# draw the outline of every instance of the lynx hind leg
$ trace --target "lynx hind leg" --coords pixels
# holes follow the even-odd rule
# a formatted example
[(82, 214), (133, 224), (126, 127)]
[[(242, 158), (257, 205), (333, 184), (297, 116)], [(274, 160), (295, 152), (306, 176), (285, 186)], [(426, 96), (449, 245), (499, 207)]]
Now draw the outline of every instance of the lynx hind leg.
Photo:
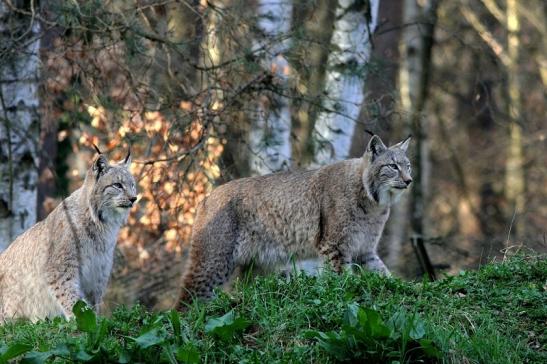
[(220, 287), (227, 283), (233, 270), (233, 262), (226, 259), (221, 259), (211, 256), (200, 259), (192, 259), (183, 279), (183, 285), (180, 300), (182, 302), (189, 302), (196, 298), (209, 299), (213, 297), (213, 291), (216, 287)]
[(364, 266), (370, 271), (375, 272), (388, 277), (392, 275), (384, 263), (381, 259), (377, 254), (378, 253), (370, 252), (361, 255), (356, 259), (356, 263)]
[(234, 259), (235, 233), (230, 230), (230, 225), (225, 219), (219, 223), (209, 222), (208, 226), (202, 231), (198, 231), (192, 238), (192, 245), (190, 249), (190, 255), (187, 268), (183, 278), (182, 291), (179, 300), (178, 308), (182, 310), (185, 306), (185, 302), (190, 302), (196, 298), (208, 299), (213, 297), (213, 290), (218, 287), (221, 287), (228, 282), (234, 271)]

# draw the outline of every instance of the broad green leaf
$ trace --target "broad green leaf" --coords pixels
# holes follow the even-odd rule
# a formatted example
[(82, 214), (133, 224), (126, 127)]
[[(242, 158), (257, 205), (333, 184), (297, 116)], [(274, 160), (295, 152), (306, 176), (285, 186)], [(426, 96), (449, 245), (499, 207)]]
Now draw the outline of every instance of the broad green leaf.
[(165, 335), (159, 327), (158, 328), (154, 328), (138, 337), (133, 339), (141, 349), (145, 349), (152, 346), (160, 344), (165, 341)]
[(78, 361), (84, 362), (88, 362), (94, 359), (95, 358), (94, 356), (90, 354), (82, 348), (80, 348), (72, 357)]
[(422, 339), (425, 335), (425, 329), (423, 320), (417, 315), (413, 315), (413, 316), (410, 321), (411, 328), (409, 334), (409, 335), (412, 339), (417, 340)]
[[(360, 322), (365, 329), (368, 334), (372, 337), (377, 338), (389, 337), (392, 331), (384, 323), (381, 317), (378, 312), (372, 309), (364, 308), (366, 309), (360, 309), (360, 313), (359, 318)], [(366, 323), (361, 322), (363, 316), (362, 312), (366, 314)]]
[(354, 302), (355, 303), (348, 304), (348, 306), (345, 312), (344, 317), (344, 321), (347, 325), (352, 326), (352, 327), (357, 325), (358, 323), (358, 313), (360, 308), (358, 304)]
[(406, 331), (405, 333), (406, 328), (407, 318), (405, 311), (398, 311), (388, 320), (387, 325), (391, 331), (390, 336), (392, 340), (397, 340), (403, 336), (406, 337)]
[(46, 351), (36, 351), (28, 352), (21, 361), (21, 363), (28, 364), (41, 364), (45, 363), (52, 357), (56, 357), (56, 356), (68, 358), (70, 355), (70, 351), (66, 344), (60, 344), (52, 350)]
[(199, 352), (195, 346), (191, 343), (188, 343), (178, 348), (176, 354), (176, 358), (180, 361), (184, 363), (190, 364), (199, 363), (200, 361), (200, 356)]
[(23, 354), (32, 350), (33, 346), (31, 345), (19, 343), (16, 343), (9, 346), (2, 351), (2, 355), (0, 357), (0, 363), (5, 363), (12, 359), (13, 359)]
[(76, 318), (77, 327), (80, 331), (90, 333), (94, 333), (97, 329), (97, 323), (96, 316), (94, 312), (85, 302), (80, 300), (75, 304), (73, 308), (73, 312)]
[(224, 340), (229, 340), (233, 338), (236, 333), (242, 331), (249, 326), (250, 322), (240, 317), (236, 318), (233, 309), (223, 316), (218, 318), (213, 318), (209, 319), (205, 325), (205, 333), (211, 334), (220, 338)]
[(33, 352), (28, 352), (25, 356), (21, 361), (22, 364), (42, 364), (46, 363), (49, 358), (55, 355), (50, 351), (41, 352), (35, 351), (31, 351)]

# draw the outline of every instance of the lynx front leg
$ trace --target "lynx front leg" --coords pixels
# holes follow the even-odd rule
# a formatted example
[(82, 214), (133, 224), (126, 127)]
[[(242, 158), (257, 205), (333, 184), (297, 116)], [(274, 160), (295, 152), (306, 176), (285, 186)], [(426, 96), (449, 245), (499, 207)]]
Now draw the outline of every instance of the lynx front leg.
[(78, 300), (84, 300), (84, 294), (81, 292), (79, 279), (78, 270), (75, 266), (66, 266), (64, 269), (59, 271), (56, 270), (47, 272), (47, 282), (52, 293), (60, 307), (66, 319), (70, 319), (74, 317), (72, 310), (73, 307)]
[(356, 263), (363, 265), (369, 270), (389, 277), (391, 274), (387, 267), (377, 254), (373, 252), (369, 252), (361, 255), (356, 259)]
[(331, 267), (336, 273), (342, 273), (344, 270), (351, 262), (348, 256), (344, 254), (339, 245), (329, 241), (327, 241), (320, 250), (321, 255), (323, 256), (325, 260)]

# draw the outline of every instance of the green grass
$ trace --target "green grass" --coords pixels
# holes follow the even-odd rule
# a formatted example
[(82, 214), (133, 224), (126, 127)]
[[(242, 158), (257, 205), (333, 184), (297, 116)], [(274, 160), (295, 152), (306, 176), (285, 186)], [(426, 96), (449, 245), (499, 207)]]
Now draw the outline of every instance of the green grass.
[(411, 283), (395, 279), (387, 279), (368, 273), (338, 275), (326, 273), (318, 277), (299, 276), (289, 280), (274, 276), (263, 277), (237, 285), (231, 294), (221, 294), (210, 303), (196, 302), (183, 315), (172, 312), (150, 313), (139, 307), (117, 309), (111, 318), (100, 318), (96, 321), (92, 312), (76, 306), (78, 321), (66, 322), (61, 319), (33, 324), (26, 322), (11, 323), (0, 327), (0, 361), (19, 353), (18, 359), (24, 362), (70, 362), (78, 360), (92, 362), (221, 362), (270, 363), (305, 362), (322, 363), (357, 360), (369, 362), (526, 363), (547, 363), (547, 260), (543, 257), (527, 257), (519, 256), (502, 263), (488, 265), (475, 272), (467, 272), (435, 282)]

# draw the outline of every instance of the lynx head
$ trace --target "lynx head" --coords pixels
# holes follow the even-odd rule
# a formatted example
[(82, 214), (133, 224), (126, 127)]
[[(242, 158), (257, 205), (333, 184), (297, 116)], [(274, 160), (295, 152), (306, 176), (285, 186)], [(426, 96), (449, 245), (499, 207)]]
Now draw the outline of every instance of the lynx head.
[(106, 157), (96, 148), (98, 153), (86, 175), (84, 185), (90, 208), (94, 219), (102, 223), (124, 223), (129, 213), (129, 210), (137, 199), (136, 194), (136, 186), (135, 181), (129, 170), (131, 162), (130, 150), (124, 160), (114, 164), (110, 164)]
[(363, 177), (363, 181), (368, 197), (383, 206), (389, 206), (395, 203), (403, 192), (407, 189), (412, 181), (410, 162), (406, 155), (410, 140), (410, 136), (398, 143), (388, 148), (384, 144), (377, 135), (373, 135), (368, 144), (367, 149), (363, 158), (368, 159), (369, 165), (365, 171)]

